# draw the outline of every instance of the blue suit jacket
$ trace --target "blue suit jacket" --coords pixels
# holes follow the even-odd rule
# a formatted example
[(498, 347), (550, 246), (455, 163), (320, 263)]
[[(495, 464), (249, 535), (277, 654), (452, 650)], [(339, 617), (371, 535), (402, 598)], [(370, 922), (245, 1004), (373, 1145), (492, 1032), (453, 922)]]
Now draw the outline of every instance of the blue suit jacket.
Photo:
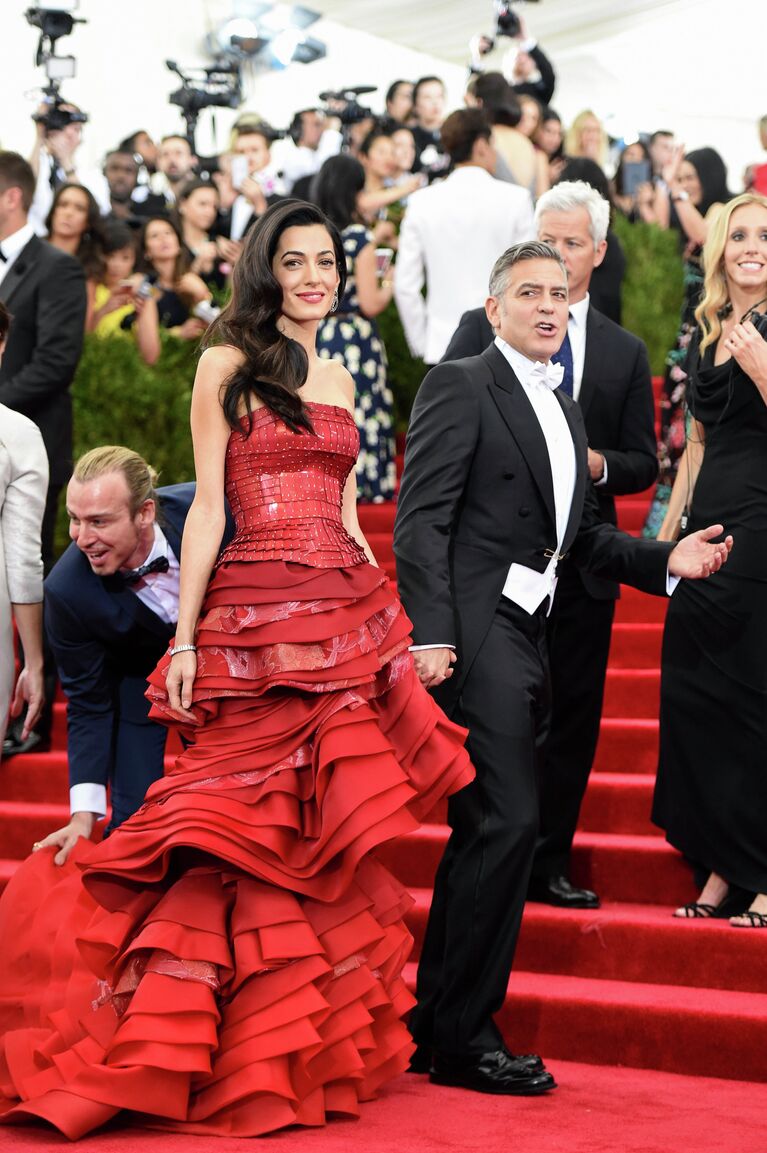
[[(153, 781), (162, 775), (165, 729), (148, 718), (149, 705), (144, 696), (148, 676), (166, 649), (175, 629), (156, 616), (129, 588), (121, 587), (119, 581), (95, 575), (83, 553), (72, 543), (54, 567), (45, 582), (45, 625), (68, 704), (68, 747), (70, 784), (118, 782), (121, 773), (141, 772)], [(179, 558), (183, 526), (196, 489), (190, 482), (158, 489), (159, 506), (158, 519), (174, 554)], [(227, 537), (231, 536), (231, 525), (228, 521)]]

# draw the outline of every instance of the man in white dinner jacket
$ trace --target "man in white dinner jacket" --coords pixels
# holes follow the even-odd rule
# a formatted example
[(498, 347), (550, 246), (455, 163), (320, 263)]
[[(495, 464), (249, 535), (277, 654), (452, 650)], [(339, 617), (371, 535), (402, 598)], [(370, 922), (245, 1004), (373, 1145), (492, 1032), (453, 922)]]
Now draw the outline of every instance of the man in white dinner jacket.
[[(453, 171), (445, 180), (411, 195), (400, 233), (394, 295), (411, 352), (432, 366), (440, 361), (463, 313), (484, 303), (489, 274), (500, 251), (535, 236), (532, 199), (527, 189), (493, 178), (497, 157), (491, 141), (491, 127), (481, 109), (463, 109), (450, 114), (441, 128), (442, 140), (453, 161)], [(425, 299), (421, 292), (425, 281), (428, 290)]]

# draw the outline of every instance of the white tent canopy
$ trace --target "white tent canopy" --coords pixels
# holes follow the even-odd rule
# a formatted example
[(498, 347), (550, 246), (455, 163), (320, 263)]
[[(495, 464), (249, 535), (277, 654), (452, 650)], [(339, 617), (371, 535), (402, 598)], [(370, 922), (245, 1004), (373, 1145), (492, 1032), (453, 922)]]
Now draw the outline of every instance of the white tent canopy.
[[(761, 156), (755, 123), (766, 111), (763, 48), (767, 26), (767, 2), (761, 0), (543, 0), (517, 5), (532, 34), (536, 35), (557, 69), (557, 89), (553, 103), (566, 122), (587, 106), (606, 119), (615, 136), (661, 127), (674, 129), (689, 148), (714, 145), (728, 161), (733, 189), (739, 189), (743, 166)], [(309, 65), (293, 65), (283, 72), (261, 73), (252, 84), (246, 102), (277, 125), (286, 125), (294, 108), (315, 104), (320, 90), (351, 84), (377, 84), (370, 104), (379, 111), (387, 84), (396, 77), (436, 73), (446, 78), (451, 108), (461, 104), (470, 36), (493, 27), (492, 0), (310, 0), (307, 4), (324, 15), (309, 31), (328, 45), (328, 57)], [(64, 93), (91, 113), (83, 147), (86, 162), (97, 163), (107, 148), (139, 126), (158, 134), (182, 128), (180, 113), (166, 101), (175, 84), (163, 61), (170, 56), (184, 64), (205, 63), (204, 38), (218, 23), (247, 8), (247, 0), (137, 0), (125, 6), (114, 0), (81, 0), (80, 12), (88, 21), (59, 43), (59, 51), (77, 56), (78, 77), (64, 83)], [(2, 15), (4, 117), (0, 126), (0, 144), (28, 153), (32, 140), (33, 90), (43, 83), (33, 61), (36, 33), (23, 18), (29, 0), (5, 0)], [(200, 151), (213, 151), (210, 113), (200, 119)], [(221, 109), (217, 113), (219, 147), (235, 114)]]

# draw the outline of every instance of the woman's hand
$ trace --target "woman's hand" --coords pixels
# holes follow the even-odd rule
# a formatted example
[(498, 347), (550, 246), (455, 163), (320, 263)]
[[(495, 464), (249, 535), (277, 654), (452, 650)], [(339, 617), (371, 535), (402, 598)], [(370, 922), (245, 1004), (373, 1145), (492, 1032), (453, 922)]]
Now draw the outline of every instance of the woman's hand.
[(661, 173), (662, 179), (671, 190), (677, 181), (679, 169), (685, 155), (685, 144), (677, 144), (674, 149), (671, 161), (662, 167)]
[(725, 341), (725, 347), (743, 370), (756, 385), (764, 395), (767, 390), (767, 342), (749, 319), (743, 323), (735, 325)]
[(173, 711), (187, 720), (196, 723), (197, 717), (190, 711), (193, 699), (193, 688), (197, 670), (197, 657), (196, 652), (188, 650), (177, 654), (171, 658), (166, 677), (166, 687), (170, 707)]
[(27, 707), (21, 739), (26, 740), (41, 715), (45, 699), (43, 671), (42, 667), (31, 667), (25, 666), (22, 670), (17, 681), (10, 711), (11, 717), (15, 718), (19, 716), (25, 702)]
[(168, 330), (171, 334), (179, 339), (190, 340), (197, 339), (203, 335), (206, 331), (208, 326), (205, 321), (193, 316), (191, 316), (180, 325)]
[(198, 273), (210, 273), (213, 269), (218, 256), (218, 249), (215, 242), (209, 241), (200, 246), (191, 267), (191, 271)]

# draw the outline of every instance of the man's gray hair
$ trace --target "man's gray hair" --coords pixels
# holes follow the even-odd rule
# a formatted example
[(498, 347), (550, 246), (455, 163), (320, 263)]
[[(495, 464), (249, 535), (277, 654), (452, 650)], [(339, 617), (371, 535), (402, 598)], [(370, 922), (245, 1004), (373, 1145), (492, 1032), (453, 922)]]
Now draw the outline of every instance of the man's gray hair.
[(589, 217), (589, 230), (595, 249), (606, 239), (610, 217), (610, 204), (598, 191), (584, 181), (563, 181), (546, 192), (538, 199), (535, 211), (535, 226), (540, 232), (542, 216), (547, 212), (569, 212), (585, 207)]
[(560, 253), (551, 245), (537, 241), (531, 241), (518, 244), (506, 250), (496, 261), (490, 274), (489, 287), (489, 296), (500, 297), (505, 292), (510, 271), (515, 265), (524, 261), (546, 259), (556, 261), (561, 268), (565, 281), (567, 277), (566, 267)]

